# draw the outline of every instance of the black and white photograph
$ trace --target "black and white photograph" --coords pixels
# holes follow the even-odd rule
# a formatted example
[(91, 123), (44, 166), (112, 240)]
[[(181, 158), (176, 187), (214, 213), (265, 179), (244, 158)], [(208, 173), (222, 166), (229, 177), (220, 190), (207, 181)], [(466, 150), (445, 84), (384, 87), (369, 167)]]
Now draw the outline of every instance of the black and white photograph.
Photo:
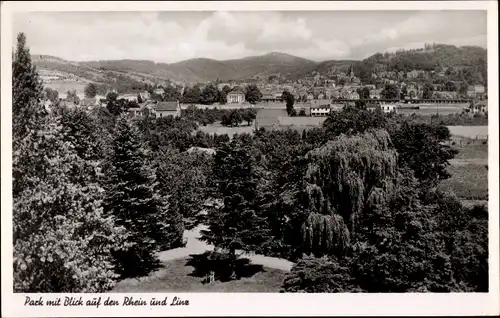
[[(359, 293), (468, 294), (498, 294), (498, 263), (498, 243), (491, 245), (492, 232), (498, 241), (498, 134), (492, 135), (492, 124), (498, 133), (498, 73), (487, 62), (498, 58), (498, 48), (490, 52), (488, 9), (437, 10), (376, 8), (315, 10), (303, 3), (302, 9), (289, 10), (291, 3), (276, 1), (269, 9), (249, 10), (205, 5), (202, 9), (169, 9), (142, 10), (138, 1), (132, 9), (88, 9), (92, 3), (69, 10), (21, 10), (10, 13), (9, 43), (2, 42), (2, 72), (2, 126), (8, 121), (9, 136), (2, 131), (2, 201), (9, 195), (10, 211), (2, 209), (2, 233), (9, 226), (7, 241), (10, 256), (1, 262), (12, 270), (8, 293), (24, 295), (19, 307), (36, 306), (41, 295), (102, 294), (99, 299), (121, 292), (120, 306), (157, 306), (168, 299), (168, 306), (193, 306), (190, 293), (271, 293), (283, 295), (290, 293)], [(11, 66), (11, 86), (4, 88), (4, 66)], [(61, 306), (78, 306), (77, 301), (63, 296)], [(5, 172), (9, 174), (10, 193), (4, 193)], [(156, 293), (156, 298), (135, 296)], [(490, 305), (498, 311), (498, 300)], [(4, 214), (12, 218), (4, 224)]]

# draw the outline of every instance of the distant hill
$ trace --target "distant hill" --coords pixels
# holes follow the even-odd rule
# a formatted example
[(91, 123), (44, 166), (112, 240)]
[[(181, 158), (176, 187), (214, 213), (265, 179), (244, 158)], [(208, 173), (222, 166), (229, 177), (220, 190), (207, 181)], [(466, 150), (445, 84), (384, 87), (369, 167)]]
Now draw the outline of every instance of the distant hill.
[(33, 61), (36, 66), (42, 69), (70, 74), (86, 80), (102, 83), (123, 82), (130, 86), (136, 86), (146, 82), (168, 81), (190, 83), (200, 83), (218, 80), (222, 81), (246, 79), (259, 77), (264, 78), (274, 75), (278, 75), (292, 79), (296, 79), (315, 74), (320, 74), (326, 76), (341, 72), (346, 73), (352, 64), (354, 68), (354, 74), (364, 80), (369, 80), (372, 73), (380, 71), (387, 71), (436, 70), (451, 66), (459, 68), (463, 67), (472, 68), (482, 76), (486, 77), (486, 50), (482, 48), (469, 46), (459, 47), (448, 45), (435, 45), (423, 49), (402, 51), (394, 53), (378, 53), (361, 61), (349, 60), (336, 60), (317, 62), (287, 54), (276, 52), (272, 52), (264, 55), (221, 61), (204, 58), (197, 58), (169, 64), (143, 60), (113, 60), (82, 62), (73, 62), (51, 56), (34, 55)]
[(286, 54), (273, 52), (268, 54), (263, 55), (223, 61), (203, 58), (197, 58), (170, 64), (160, 63), (155, 63), (150, 61), (128, 60), (83, 62), (79, 64), (102, 70), (127, 71), (141, 73), (147, 73), (156, 76), (169, 78), (175, 81), (196, 83), (197, 82), (205, 82), (219, 80), (238, 80), (257, 77), (266, 77), (270, 75), (279, 74), (286, 76), (291, 76), (314, 70), (318, 63), (302, 58)]
[(486, 72), (487, 52), (484, 48), (472, 46), (466, 46), (458, 47), (451, 45), (436, 44), (425, 48), (412, 50), (403, 50), (393, 53), (377, 53), (359, 62), (354, 65), (354, 74), (364, 80), (368, 80), (372, 73), (383, 71), (398, 71), (408, 72), (412, 70), (436, 71), (440, 71), (444, 68), (452, 67), (458, 69), (469, 68), (474, 70), (486, 79)]

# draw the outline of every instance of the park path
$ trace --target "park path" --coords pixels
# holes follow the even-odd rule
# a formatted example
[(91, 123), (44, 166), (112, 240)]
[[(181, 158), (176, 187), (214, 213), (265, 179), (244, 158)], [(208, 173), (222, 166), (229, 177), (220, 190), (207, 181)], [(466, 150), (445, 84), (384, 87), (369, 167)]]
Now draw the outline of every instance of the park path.
[[(184, 233), (184, 237), (188, 240), (185, 247), (159, 252), (159, 260), (163, 262), (187, 257), (191, 254), (200, 254), (204, 252), (213, 250), (213, 246), (199, 240), (201, 230), (205, 228), (204, 226), (199, 226), (191, 230), (186, 230)], [(271, 268), (289, 271), (294, 264), (288, 260), (260, 255), (254, 254), (245, 254), (242, 255), (250, 259), (253, 264), (259, 264)]]

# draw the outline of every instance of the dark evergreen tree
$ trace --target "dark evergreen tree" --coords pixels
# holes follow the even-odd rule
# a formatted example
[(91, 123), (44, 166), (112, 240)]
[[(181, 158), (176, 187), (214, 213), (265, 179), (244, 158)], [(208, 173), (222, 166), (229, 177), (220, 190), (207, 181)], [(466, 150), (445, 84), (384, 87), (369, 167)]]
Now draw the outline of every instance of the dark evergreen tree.
[(181, 216), (169, 210), (166, 201), (159, 196), (155, 173), (150, 165), (137, 129), (124, 115), (117, 120), (116, 134), (113, 143), (113, 149), (106, 175), (106, 197), (104, 203), (105, 211), (115, 216), (117, 224), (125, 227), (130, 234), (124, 243), (126, 250), (114, 252), (118, 271), (124, 277), (143, 275), (148, 273), (158, 265), (157, 251), (180, 246), (182, 242), (183, 227)]
[(17, 37), (17, 45), (15, 53), (13, 56), (12, 67), (12, 118), (13, 140), (14, 144), (26, 136), (30, 131), (40, 129), (41, 122), (46, 116), (46, 111), (41, 102), (43, 95), (43, 90), (42, 83), (36, 70), (35, 66), (32, 65), (30, 52), (26, 44), (26, 38), (24, 33), (19, 33)]
[(90, 98), (94, 98), (97, 94), (97, 87), (94, 83), (90, 83), (86, 85), (84, 89), (85, 97)]
[(287, 91), (284, 91), (281, 98), (286, 102), (286, 109), (289, 116), (291, 116), (293, 111), (294, 111), (294, 104), (295, 100), (294, 95)]
[(222, 249), (229, 253), (231, 257), (236, 258), (236, 250), (253, 251), (259, 248), (262, 243), (268, 239), (268, 232), (265, 217), (261, 215), (256, 199), (258, 195), (257, 187), (259, 179), (253, 154), (250, 136), (243, 135), (236, 137), (229, 143), (224, 145), (218, 149), (214, 159), (213, 174), (213, 179), (216, 189), (215, 196), (223, 201), (222, 207), (211, 210), (207, 216), (209, 229), (202, 231), (202, 239), (218, 248)]

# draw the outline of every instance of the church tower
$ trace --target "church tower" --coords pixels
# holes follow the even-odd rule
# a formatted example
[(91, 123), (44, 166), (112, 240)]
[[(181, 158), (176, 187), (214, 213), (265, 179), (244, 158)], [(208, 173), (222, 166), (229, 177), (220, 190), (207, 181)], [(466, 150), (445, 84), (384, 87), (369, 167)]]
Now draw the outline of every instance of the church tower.
[(352, 79), (354, 76), (353, 67), (352, 63), (351, 66), (349, 68), (349, 77)]

